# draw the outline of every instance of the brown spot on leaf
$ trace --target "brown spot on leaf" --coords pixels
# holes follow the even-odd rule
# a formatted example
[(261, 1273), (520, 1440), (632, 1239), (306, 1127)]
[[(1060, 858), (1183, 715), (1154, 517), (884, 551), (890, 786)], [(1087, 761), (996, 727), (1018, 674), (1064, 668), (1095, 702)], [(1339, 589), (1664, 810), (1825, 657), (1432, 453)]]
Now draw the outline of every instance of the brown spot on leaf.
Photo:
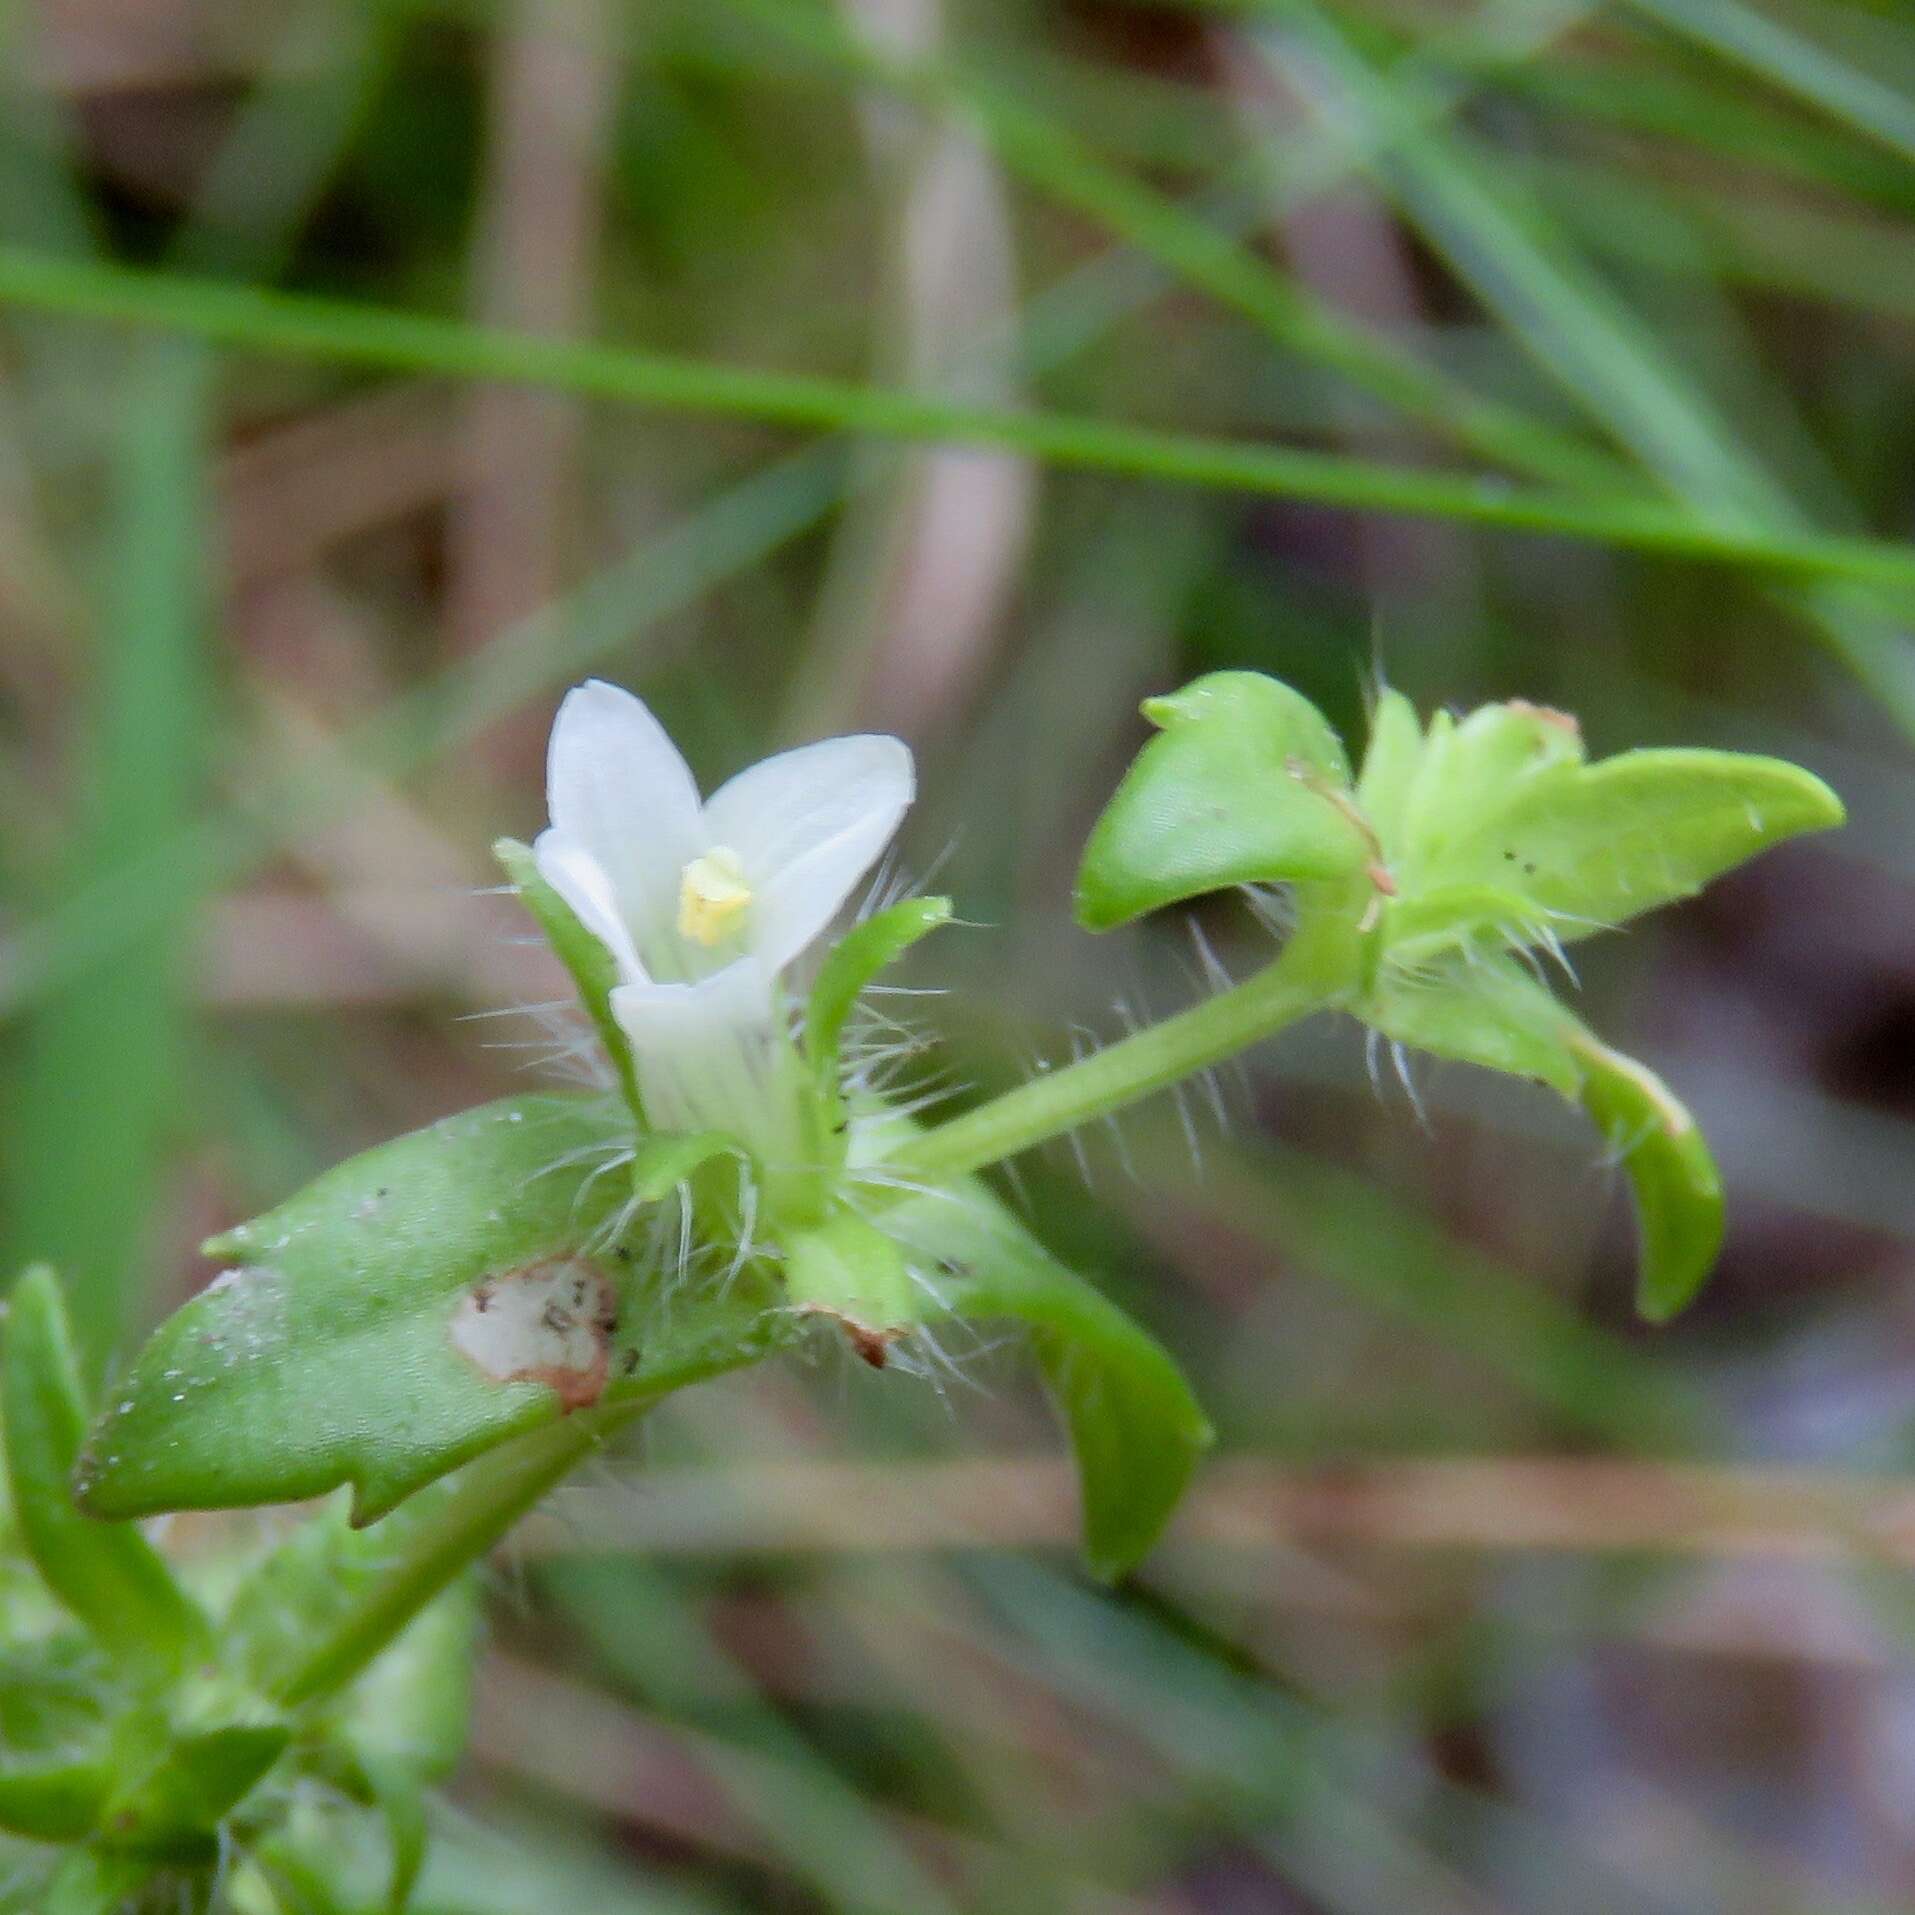
[(448, 1330), (453, 1348), (487, 1379), (500, 1383), (535, 1381), (554, 1389), (566, 1411), (590, 1406), (601, 1398), (608, 1378), (611, 1338), (617, 1322), (616, 1292), (595, 1265), (579, 1258), (563, 1257), (538, 1262), (484, 1279), (460, 1296)]

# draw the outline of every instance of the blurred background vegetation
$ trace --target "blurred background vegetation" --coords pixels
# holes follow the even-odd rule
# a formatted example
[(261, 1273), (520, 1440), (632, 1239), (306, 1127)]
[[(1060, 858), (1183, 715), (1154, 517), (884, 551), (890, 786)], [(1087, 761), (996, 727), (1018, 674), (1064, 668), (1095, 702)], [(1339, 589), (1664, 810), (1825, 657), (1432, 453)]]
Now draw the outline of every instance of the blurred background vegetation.
[(347, 1153), (540, 1075), (557, 975), (495, 883), (487, 843), (542, 822), (540, 749), (556, 695), (589, 671), (642, 691), (709, 781), (779, 745), (849, 727), (897, 729), (919, 750), (923, 793), (902, 853), (978, 924), (932, 945), (894, 1008), (954, 1095), (1013, 1081), (1255, 963), (1268, 935), (1235, 903), (1093, 942), (1068, 922), (1081, 836), (1142, 733), (1138, 697), (1223, 664), (1289, 677), (1355, 731), (1378, 678), (1430, 705), (1520, 695), (1578, 711), (1594, 750), (1702, 741), (1784, 753), (1829, 776), (1854, 813), (1841, 838), (1787, 849), (1629, 937), (1580, 948), (1588, 1013), (1692, 1100), (1721, 1153), (1733, 1230), (1714, 1290), (1670, 1332), (1631, 1323), (1628, 1218), (1595, 1140), (1544, 1094), (1419, 1065), (1406, 1083), (1327, 1027), (1021, 1168), (1037, 1226), (1180, 1351), (1221, 1429), (1219, 1452), (1146, 1573), (1112, 1593), (1077, 1570), (1067, 1462), (1016, 1347), (961, 1347), (930, 1377), (856, 1375), (838, 1353), (698, 1389), (656, 1416), (641, 1448), (558, 1498), (500, 1561), (474, 1739), (424, 1899), (443, 1911), (1751, 1911), (1905, 1909), (1914, 1893), (1915, 1074), (1915, 553), (1915, 21), (1900, 0), (478, 0), (19, 0), (0, 24), (0, 1247), (64, 1266), (99, 1365), (209, 1274), (192, 1246)]

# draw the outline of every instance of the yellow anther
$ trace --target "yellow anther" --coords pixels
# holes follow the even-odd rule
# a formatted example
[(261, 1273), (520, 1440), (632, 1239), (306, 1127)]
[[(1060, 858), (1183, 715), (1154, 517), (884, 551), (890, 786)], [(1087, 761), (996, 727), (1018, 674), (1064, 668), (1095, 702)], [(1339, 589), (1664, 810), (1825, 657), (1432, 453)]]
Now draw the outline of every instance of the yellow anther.
[(688, 863), (683, 869), (677, 916), (678, 934), (709, 948), (717, 945), (735, 930), (754, 898), (736, 853), (721, 845)]

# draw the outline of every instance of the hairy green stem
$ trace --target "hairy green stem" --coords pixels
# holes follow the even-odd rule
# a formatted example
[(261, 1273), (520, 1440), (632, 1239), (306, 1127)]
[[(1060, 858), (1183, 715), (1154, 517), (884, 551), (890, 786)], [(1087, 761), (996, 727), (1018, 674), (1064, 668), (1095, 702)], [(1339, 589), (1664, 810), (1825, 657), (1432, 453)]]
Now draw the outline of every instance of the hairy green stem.
[(431, 1601), (567, 1475), (614, 1428), (638, 1415), (650, 1404), (627, 1404), (569, 1417), (496, 1450), (472, 1464), (452, 1495), (402, 1540), (393, 1558), (363, 1597), (273, 1685), (274, 1700), (293, 1708), (337, 1691), (364, 1670)]
[(1279, 959), (1228, 990), (1063, 1068), (1045, 1074), (904, 1142), (885, 1166), (908, 1178), (948, 1179), (970, 1173), (1095, 1120), (1225, 1059), (1319, 1009), (1333, 1008), (1347, 996), (1354, 973), (1356, 933), (1350, 917), (1332, 914), (1314, 928), (1299, 928)]

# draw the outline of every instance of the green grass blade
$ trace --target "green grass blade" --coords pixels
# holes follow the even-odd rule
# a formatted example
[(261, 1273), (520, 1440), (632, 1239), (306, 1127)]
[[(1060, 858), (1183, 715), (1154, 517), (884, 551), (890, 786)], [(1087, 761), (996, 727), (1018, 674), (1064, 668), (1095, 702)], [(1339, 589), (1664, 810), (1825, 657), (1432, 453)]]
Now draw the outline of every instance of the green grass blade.
[(1915, 552), (1881, 541), (1729, 523), (1656, 500), (1520, 489), (1504, 481), (1141, 428), (1082, 416), (982, 408), (827, 377), (737, 369), (672, 356), (560, 340), (216, 281), (101, 267), (0, 247), (0, 303), (151, 327), (250, 350), (386, 370), (533, 384), (662, 411), (745, 418), (800, 429), (846, 431), (908, 441), (978, 445), (1015, 451), (1065, 468), (1560, 536), (1777, 571), (1915, 589)]
[(701, 1755), (721, 1790), (762, 1829), (796, 1875), (813, 1886), (827, 1906), (848, 1911), (910, 1910), (948, 1915), (956, 1906), (884, 1818), (806, 1737), (760, 1695), (755, 1684), (672, 1580), (640, 1559), (599, 1556), (549, 1565), (540, 1575), (566, 1619), (610, 1667), (621, 1687), (633, 1690), (654, 1709), (692, 1718), (719, 1702), (727, 1733), (702, 1739)]
[[(1493, 158), (1459, 135), (1417, 130), (1414, 108), (1398, 91), (1402, 70), (1376, 71), (1315, 0), (1275, 0), (1329, 80), (1340, 108), (1394, 130), (1393, 158), (1378, 173), (1407, 216), (1533, 358), (1709, 522), (1788, 539), (1802, 536), (1806, 517), (1790, 494), (1745, 447), (1716, 407), (1621, 299), (1589, 268)], [(1855, 674), (1905, 731), (1915, 732), (1915, 660), (1892, 613), (1907, 606), (1904, 591), (1887, 604), (1821, 587), (1794, 600), (1821, 641)], [(1288, 42), (1259, 37), (1267, 58), (1280, 63), (1293, 51)]]
[(24, 1058), (13, 1092), (13, 1139), (3, 1172), (13, 1260), (48, 1259), (66, 1271), (77, 1301), (83, 1353), (95, 1372), (139, 1307), (135, 1276), (154, 1180), (175, 1111), (187, 1025), (185, 947), (200, 894), (189, 864), (167, 855), (199, 803), (207, 723), (205, 563), (210, 536), (204, 484), (211, 359), (190, 341), (147, 340), (130, 359), (114, 477), (116, 494), (100, 607), (85, 759), (91, 789), (62, 889), (68, 897), (113, 892), (139, 867), (149, 867), (155, 899), (134, 963), (115, 958), (79, 966), (41, 1007), (24, 1036)]
[[(1626, 486), (1628, 476), (1595, 447), (1470, 389), (1264, 261), (1236, 237), (1179, 205), (1174, 199), (1104, 163), (1066, 128), (1001, 87), (949, 68), (903, 63), (861, 42), (821, 11), (767, 0), (725, 0), (731, 8), (842, 70), (960, 115), (978, 131), (1005, 164), (1050, 197), (1097, 222), (1142, 254), (1244, 318), (1279, 346), (1325, 368), (1468, 449), (1526, 475), (1566, 485)], [(1339, 170), (1351, 163), (1340, 155), (1314, 170)]]
[(1823, 110), (1830, 116), (1905, 157), (1915, 160), (1915, 102), (1778, 22), (1734, 0), (1628, 0), (1636, 11)]

